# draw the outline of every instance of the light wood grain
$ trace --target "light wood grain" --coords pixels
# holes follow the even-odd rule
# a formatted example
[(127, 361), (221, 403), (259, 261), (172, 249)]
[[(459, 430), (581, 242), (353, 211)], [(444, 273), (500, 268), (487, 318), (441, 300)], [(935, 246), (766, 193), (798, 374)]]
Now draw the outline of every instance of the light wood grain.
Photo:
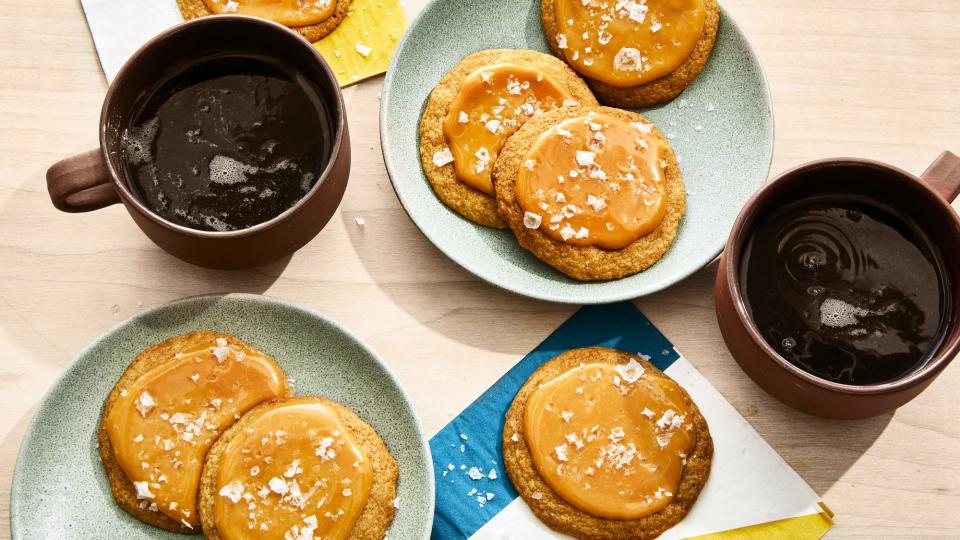
[[(222, 291), (257, 292), (292, 300), (322, 311), (356, 331), (386, 357), (410, 393), (429, 433), (447, 423), (447, 410), (465, 407), (576, 308), (523, 299), (482, 283), (441, 255), (414, 227), (397, 202), (381, 161), (377, 114), (381, 77), (347, 90), (354, 157), (352, 178), (339, 212), (321, 235), (287, 262), (245, 272), (217, 272), (186, 265), (161, 252), (143, 236), (120, 206), (85, 215), (66, 215), (53, 209), (45, 192), (44, 171), (54, 160), (95, 146), (99, 109), (106, 87), (78, 2), (0, 0), (0, 377), (0, 538), (9, 536), (9, 488), (19, 443), (39, 400), (73, 356), (98, 335), (136, 312), (183, 296)], [(725, 2), (760, 54), (773, 94), (777, 129), (773, 173), (814, 158), (847, 155), (881, 159), (918, 173), (943, 149), (960, 150), (960, 1), (943, 0), (730, 0)], [(831, 422), (793, 412), (767, 396), (744, 376), (724, 348), (713, 313), (712, 286), (716, 268), (709, 267), (674, 287), (636, 303), (837, 512), (833, 538), (960, 537), (960, 409), (954, 389), (960, 385), (960, 367), (949, 368), (923, 395), (894, 414), (861, 422)], [(414, 13), (423, 1), (410, 1), (407, 8)], [(362, 230), (353, 223), (359, 215), (367, 221)]]

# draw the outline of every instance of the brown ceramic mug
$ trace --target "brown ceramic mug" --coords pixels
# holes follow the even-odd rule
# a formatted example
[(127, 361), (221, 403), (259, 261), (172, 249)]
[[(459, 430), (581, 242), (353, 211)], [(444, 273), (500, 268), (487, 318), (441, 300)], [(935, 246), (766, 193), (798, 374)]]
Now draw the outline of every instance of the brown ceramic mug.
[[(333, 215), (343, 196), (350, 170), (350, 143), (343, 99), (334, 75), (315, 47), (284, 26), (261, 19), (234, 14), (201, 18), (173, 27), (149, 41), (127, 61), (109, 88), (102, 109), (99, 132), (100, 148), (56, 162), (47, 172), (48, 191), (55, 207), (66, 212), (87, 212), (122, 202), (134, 220), (149, 238), (166, 251), (190, 263), (214, 268), (237, 269), (265, 264), (293, 253), (315, 237)], [(167, 221), (153, 212), (131, 191), (123, 172), (121, 137), (141, 103), (160, 82), (181, 72), (191, 64), (224, 53), (241, 55), (247, 53), (276, 58), (300, 71), (316, 88), (329, 109), (334, 137), (326, 166), (309, 192), (290, 208), (274, 218), (242, 230), (219, 232), (196, 230)]]
[[(949, 203), (960, 194), (960, 157), (945, 151), (921, 176), (917, 177), (895, 167), (870, 160), (843, 158), (818, 161), (806, 164), (784, 173), (760, 189), (748, 202), (736, 220), (719, 264), (715, 292), (715, 305), (720, 329), (729, 350), (744, 371), (759, 385), (776, 398), (797, 409), (822, 417), (849, 419), (864, 418), (888, 412), (906, 403), (924, 390), (960, 350), (960, 219)], [(765, 341), (752, 320), (741, 287), (741, 268), (744, 249), (752, 234), (755, 225), (763, 218), (789, 202), (810, 196), (856, 194), (871, 199), (909, 216), (939, 249), (943, 259), (946, 279), (952, 292), (952, 317), (939, 347), (922, 367), (896, 380), (874, 385), (849, 385), (826, 380), (804, 371), (783, 358)]]

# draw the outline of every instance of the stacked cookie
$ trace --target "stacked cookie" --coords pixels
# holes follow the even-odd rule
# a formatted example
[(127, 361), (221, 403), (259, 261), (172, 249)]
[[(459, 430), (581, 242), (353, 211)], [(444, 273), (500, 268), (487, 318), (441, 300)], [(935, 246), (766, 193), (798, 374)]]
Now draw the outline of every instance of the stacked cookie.
[(376, 432), (348, 407), (320, 397), (295, 397), (281, 368), (270, 358), (235, 337), (209, 332), (197, 332), (164, 341), (140, 352), (122, 376), (105, 402), (99, 432), (100, 456), (117, 504), (136, 518), (151, 525), (181, 533), (201, 533), (213, 539), (262, 538), (332, 538), (381, 539), (393, 519), (399, 467)]
[(676, 236), (685, 208), (685, 191), (676, 156), (663, 134), (643, 115), (614, 107), (646, 106), (672, 99), (697, 76), (705, 63), (716, 37), (719, 10), (714, 0), (600, 2), (596, 0), (544, 0), (540, 14), (547, 40), (557, 57), (530, 50), (486, 50), (469, 55), (445, 75), (431, 93), (420, 121), (420, 157), (426, 176), (440, 200), (463, 217), (483, 226), (510, 229), (523, 247), (557, 270), (582, 281), (618, 279), (647, 269), (665, 254)]

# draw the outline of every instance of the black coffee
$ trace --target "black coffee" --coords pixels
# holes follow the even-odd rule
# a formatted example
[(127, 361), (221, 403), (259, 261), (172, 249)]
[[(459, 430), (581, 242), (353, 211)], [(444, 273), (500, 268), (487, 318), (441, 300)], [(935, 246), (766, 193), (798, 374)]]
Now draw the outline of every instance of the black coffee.
[(863, 199), (818, 197), (799, 201), (772, 214), (757, 225), (743, 255), (741, 282), (751, 315), (762, 336), (781, 356), (802, 369), (825, 379), (847, 384), (864, 385), (895, 380), (921, 367), (938, 347), (950, 316), (949, 288), (938, 251), (912, 223), (889, 209)]
[(224, 231), (243, 229), (268, 220), (290, 208), (311, 189), (330, 157), (332, 134), (331, 116), (314, 85), (295, 69), (252, 56), (220, 56), (195, 64), (165, 81), (146, 100), (123, 135), (125, 172), (130, 187), (154, 212), (169, 221), (194, 229)]

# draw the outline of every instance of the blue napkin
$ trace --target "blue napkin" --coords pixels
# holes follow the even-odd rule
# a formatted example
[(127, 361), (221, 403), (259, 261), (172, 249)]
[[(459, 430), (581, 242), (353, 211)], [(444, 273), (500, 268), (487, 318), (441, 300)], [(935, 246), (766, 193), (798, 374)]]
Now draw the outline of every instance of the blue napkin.
[(501, 439), (504, 417), (517, 392), (533, 372), (548, 360), (569, 349), (592, 346), (604, 346), (645, 355), (660, 369), (664, 370), (679, 358), (673, 346), (631, 302), (581, 308), (476, 400), (435, 435), (430, 441), (436, 479), (436, 509), (432, 534), (433, 539), (448, 540), (468, 538), (518, 496), (502, 467)]

